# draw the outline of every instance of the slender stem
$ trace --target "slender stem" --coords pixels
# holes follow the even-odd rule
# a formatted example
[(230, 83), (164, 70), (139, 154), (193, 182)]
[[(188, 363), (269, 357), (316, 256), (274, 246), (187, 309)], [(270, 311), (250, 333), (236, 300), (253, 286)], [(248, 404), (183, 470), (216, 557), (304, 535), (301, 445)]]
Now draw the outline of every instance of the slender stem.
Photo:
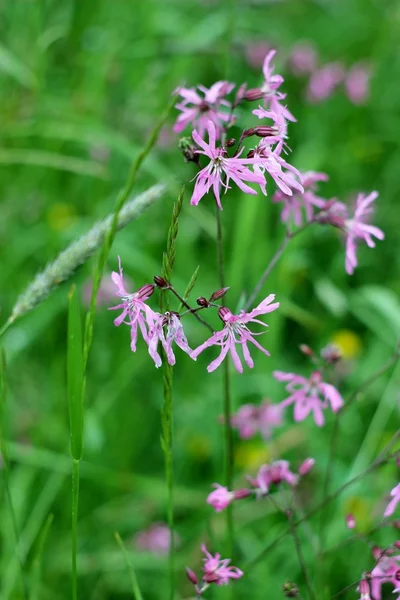
[(313, 586), (307, 567), (302, 550), (300, 541), (297, 530), (293, 518), (293, 514), (290, 509), (286, 511), (286, 515), (288, 520), (291, 536), (292, 535), (301, 570), (302, 570), (303, 576), (308, 589), (309, 597), (313, 600), (318, 600), (315, 592)]
[(136, 576), (135, 572), (129, 559), (129, 556), (124, 544), (118, 532), (115, 532), (114, 536), (121, 551), (124, 557), (124, 560), (129, 573), (131, 584), (133, 596), (134, 600), (143, 600), (143, 599)]
[(249, 297), (244, 307), (244, 310), (247, 311), (252, 305), (257, 296), (276, 265), (281, 257), (290, 241), (294, 238), (301, 233), (312, 224), (312, 220), (303, 226), (298, 229), (293, 233), (288, 230), (287, 229), (286, 234), (282, 242), (268, 264), (258, 282)]
[[(390, 358), (356, 388), (351, 395), (341, 410), (336, 414), (331, 437), (328, 461), (322, 488), (322, 499), (328, 495), (329, 491), (329, 483), (333, 477), (333, 469), (335, 462), (336, 448), (340, 430), (340, 420), (343, 414), (354, 402), (360, 393), (365, 390), (381, 376), (393, 366), (394, 366), (399, 359), (399, 344)], [(322, 553), (324, 542), (324, 535), (325, 511), (322, 511), (320, 516), (319, 533), (319, 552)]]
[[(230, 491), (233, 485), (234, 457), (233, 440), (231, 424), (231, 398), (230, 379), (229, 364), (226, 359), (223, 363), (223, 405), (224, 423), (225, 467), (225, 485)], [(225, 287), (222, 227), (220, 211), (216, 204), (217, 238), (218, 266), (220, 283), (221, 288)], [(233, 556), (233, 543), (234, 539), (233, 528), (233, 516), (232, 505), (227, 507), (226, 514), (227, 538), (227, 549), (229, 556)]]
[(197, 314), (197, 311), (201, 309), (202, 307), (197, 308), (199, 309), (192, 309), (190, 306), (183, 297), (181, 297), (179, 293), (171, 286), (166, 289), (168, 289), (178, 298), (183, 306), (185, 306), (189, 312), (193, 314), (198, 321), (204, 325), (212, 332), (214, 332), (213, 328), (204, 320)]
[(79, 465), (80, 461), (73, 459), (72, 470), (72, 511), (71, 515), (72, 517), (72, 599), (77, 600), (77, 541), (78, 525), (77, 527), (78, 515), (79, 485)]

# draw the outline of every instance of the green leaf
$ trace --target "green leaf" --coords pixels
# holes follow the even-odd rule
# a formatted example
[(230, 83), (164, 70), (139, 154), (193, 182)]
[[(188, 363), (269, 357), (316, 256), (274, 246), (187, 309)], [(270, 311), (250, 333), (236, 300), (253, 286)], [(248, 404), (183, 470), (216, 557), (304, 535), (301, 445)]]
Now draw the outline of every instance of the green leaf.
[(83, 391), (84, 377), (82, 347), (82, 337), (80, 308), (79, 301), (75, 285), (73, 285), (69, 294), (68, 333), (67, 364), (68, 398), (70, 418), (71, 454), (76, 461), (82, 459), (83, 439)]

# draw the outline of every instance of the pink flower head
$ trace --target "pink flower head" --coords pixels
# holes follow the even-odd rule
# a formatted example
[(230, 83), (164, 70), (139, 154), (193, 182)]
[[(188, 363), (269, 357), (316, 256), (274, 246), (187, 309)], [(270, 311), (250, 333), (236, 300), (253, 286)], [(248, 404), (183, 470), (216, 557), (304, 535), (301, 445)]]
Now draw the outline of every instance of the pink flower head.
[(281, 113), (276, 113), (270, 110), (267, 110), (261, 106), (251, 112), (260, 119), (269, 119), (273, 121), (273, 125), (271, 127), (272, 130), (275, 130), (275, 135), (269, 135), (266, 139), (264, 143), (268, 143), (268, 145), (284, 142), (285, 139), (287, 139), (287, 122)]
[(306, 211), (305, 212), (306, 221), (310, 222), (313, 218), (314, 212), (314, 208), (321, 209), (326, 206), (327, 201), (315, 193), (317, 188), (317, 183), (321, 181), (327, 181), (328, 177), (325, 173), (307, 172), (301, 175), (301, 179), (304, 190), (303, 192), (299, 191), (288, 195), (280, 190), (276, 191), (272, 199), (276, 203), (282, 202), (283, 206), (281, 214), (281, 221), (288, 224), (292, 219), (296, 226), (300, 227), (303, 223), (302, 210)]
[(207, 499), (207, 503), (211, 505), (217, 511), (215, 512), (220, 512), (226, 508), (233, 500), (243, 499), (249, 496), (251, 492), (247, 489), (241, 489), (233, 491), (230, 491), (225, 487), (217, 483), (213, 484), (213, 486), (216, 489), (208, 495)]
[(282, 422), (282, 409), (281, 405), (273, 404), (266, 400), (259, 406), (248, 404), (242, 405), (237, 412), (231, 419), (231, 426), (238, 429), (239, 436), (243, 439), (248, 439), (260, 432), (265, 441), (270, 438), (272, 433), (272, 428), (279, 426)]
[(342, 82), (344, 77), (345, 71), (343, 65), (337, 61), (326, 65), (320, 69), (314, 71), (309, 81), (308, 86), (307, 94), (309, 102), (317, 103), (327, 99), (331, 96), (338, 84)]
[[(138, 533), (135, 540), (137, 548), (142, 551), (149, 551), (155, 554), (164, 555), (168, 553), (171, 539), (169, 527), (162, 523), (154, 523), (149, 528)], [(179, 538), (175, 533), (174, 538), (174, 545), (177, 546), (179, 542)]]
[(356, 526), (356, 522), (355, 518), (353, 514), (350, 513), (346, 515), (346, 525), (348, 529), (354, 529)]
[(256, 196), (257, 192), (244, 182), (256, 183), (262, 185), (266, 182), (262, 174), (257, 174), (250, 170), (246, 165), (253, 165), (259, 160), (256, 158), (240, 158), (240, 154), (234, 157), (228, 157), (225, 148), (216, 148), (216, 129), (213, 121), (208, 121), (207, 128), (209, 139), (209, 145), (205, 142), (196, 130), (193, 131), (192, 136), (197, 145), (203, 149), (195, 151), (206, 156), (210, 159), (210, 163), (196, 175), (196, 181), (191, 201), (191, 205), (197, 205), (203, 197), (212, 189), (219, 208), (222, 209), (220, 198), (220, 188), (222, 185), (225, 189), (225, 193), (230, 188), (229, 183), (231, 179), (242, 191)]
[(249, 65), (254, 68), (257, 69), (263, 66), (264, 61), (266, 54), (271, 48), (270, 44), (263, 42), (257, 42), (255, 43), (247, 43), (244, 49), (246, 58)]
[[(234, 84), (224, 81), (220, 81), (212, 85), (210, 90), (201, 85), (197, 88), (202, 92), (203, 97), (197, 92), (195, 88), (186, 88), (182, 87), (177, 89), (177, 93), (184, 99), (176, 105), (176, 108), (181, 111), (174, 126), (174, 132), (179, 133), (185, 129), (187, 125), (192, 124), (198, 131), (200, 136), (203, 137), (209, 121), (213, 121), (215, 128), (217, 137), (221, 137), (222, 127), (222, 123), (227, 123), (230, 119), (229, 111), (231, 104), (223, 98), (230, 93), (234, 87)], [(227, 112), (222, 111), (222, 107), (226, 108)]]
[(295, 421), (302, 421), (312, 412), (317, 426), (322, 426), (324, 422), (323, 410), (330, 406), (333, 412), (338, 412), (344, 403), (342, 398), (337, 389), (332, 385), (322, 381), (321, 373), (318, 371), (313, 372), (309, 379), (299, 375), (278, 371), (274, 371), (273, 376), (279, 381), (289, 382), (285, 389), (290, 392), (290, 396), (280, 404), (285, 407), (294, 404), (294, 417)]
[(148, 336), (147, 327), (151, 327), (155, 314), (149, 306), (144, 302), (152, 295), (154, 288), (154, 284), (147, 284), (139, 289), (136, 293), (131, 294), (126, 291), (123, 280), (123, 271), (121, 265), (120, 257), (118, 257), (119, 267), (119, 273), (113, 272), (111, 277), (113, 282), (117, 288), (115, 295), (121, 297), (122, 303), (110, 308), (110, 310), (115, 310), (122, 309), (122, 313), (114, 320), (114, 324), (118, 326), (124, 323), (131, 327), (131, 351), (136, 352), (137, 335), (139, 327), (146, 343), (148, 342)]
[(399, 502), (400, 502), (400, 483), (399, 483), (391, 490), (390, 494), (392, 498), (388, 504), (386, 508), (384, 513), (384, 517), (388, 517), (392, 515), (395, 511)]
[[(293, 195), (293, 188), (303, 193), (304, 189), (301, 183), (301, 174), (297, 169), (288, 163), (281, 157), (282, 143), (279, 143), (273, 151), (265, 139), (251, 152), (256, 159), (254, 166), (254, 172), (263, 177), (266, 170), (273, 179), (280, 190), (289, 196)], [(260, 184), (264, 194), (266, 194), (266, 183), (264, 178), (264, 182)], [(296, 181), (296, 176), (300, 181)]]
[(289, 64), (293, 73), (298, 76), (312, 73), (317, 67), (317, 63), (318, 57), (315, 49), (309, 42), (301, 42), (293, 46), (289, 59)]
[(306, 459), (305, 459), (298, 469), (298, 472), (300, 476), (304, 476), (308, 474), (311, 471), (315, 464), (315, 459), (310, 457)]
[(346, 233), (346, 272), (351, 275), (358, 264), (356, 253), (357, 244), (357, 240), (363, 240), (371, 248), (375, 247), (374, 237), (380, 240), (384, 240), (384, 233), (378, 228), (367, 223), (369, 217), (373, 211), (370, 205), (375, 201), (378, 196), (378, 192), (374, 191), (367, 195), (360, 193), (357, 198), (356, 206), (353, 218), (345, 220), (344, 226)]
[(261, 466), (256, 477), (257, 478), (248, 478), (252, 486), (256, 488), (256, 492), (259, 497), (269, 494), (271, 485), (279, 485), (283, 482), (285, 482), (292, 487), (298, 484), (298, 476), (290, 471), (289, 466), (289, 462), (284, 460), (279, 460), (270, 464), (266, 464)]
[(157, 368), (161, 366), (162, 362), (157, 350), (160, 340), (163, 347), (170, 365), (174, 365), (176, 361), (172, 347), (173, 341), (186, 353), (190, 356), (192, 351), (188, 344), (187, 339), (184, 333), (182, 324), (178, 313), (171, 311), (164, 314), (154, 313), (154, 321), (148, 333), (148, 340), (149, 354), (153, 359)]
[(356, 63), (347, 73), (344, 84), (346, 93), (351, 102), (356, 105), (360, 105), (365, 103), (368, 100), (370, 92), (370, 88), (369, 84), (372, 73), (371, 69), (366, 63)]
[(222, 362), (230, 351), (235, 368), (239, 373), (243, 373), (243, 367), (236, 348), (237, 343), (241, 346), (245, 362), (251, 369), (254, 365), (247, 343), (251, 343), (269, 357), (269, 352), (260, 345), (254, 336), (261, 333), (251, 333), (248, 328), (248, 323), (252, 322), (261, 325), (265, 328), (269, 326), (256, 318), (260, 315), (269, 313), (275, 310), (279, 307), (279, 303), (272, 303), (275, 298), (275, 294), (271, 294), (254, 309), (248, 313), (241, 311), (239, 315), (233, 315), (231, 311), (225, 307), (221, 307), (218, 312), (219, 316), (225, 325), (223, 329), (213, 334), (210, 338), (191, 353), (191, 357), (195, 359), (207, 348), (214, 345), (221, 346), (221, 351), (219, 357), (210, 363), (207, 368), (208, 372), (214, 371)]
[(204, 570), (203, 581), (208, 584), (215, 583), (218, 585), (223, 585), (228, 584), (230, 579), (238, 579), (243, 576), (243, 572), (235, 566), (229, 566), (230, 559), (221, 559), (221, 555), (217, 552), (213, 557), (208, 551), (204, 543), (201, 548), (205, 556), (203, 570)]
[(386, 583), (391, 583), (395, 589), (394, 591), (398, 591), (399, 587), (399, 582), (400, 566), (399, 564), (400, 556), (390, 556), (390, 550), (384, 551), (379, 548), (374, 548), (374, 555), (378, 562), (371, 572), (371, 595), (374, 600), (381, 600), (381, 586)]

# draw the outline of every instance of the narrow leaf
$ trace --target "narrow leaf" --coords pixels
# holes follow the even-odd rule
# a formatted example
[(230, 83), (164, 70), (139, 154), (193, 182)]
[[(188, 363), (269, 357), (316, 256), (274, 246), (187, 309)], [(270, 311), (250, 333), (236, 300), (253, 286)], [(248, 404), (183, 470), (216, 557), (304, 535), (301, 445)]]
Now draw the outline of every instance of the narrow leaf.
[(69, 294), (68, 333), (67, 366), (68, 396), (70, 420), (71, 454), (74, 459), (79, 461), (82, 457), (83, 417), (83, 367), (82, 344), (81, 319), (79, 300), (75, 284)]
[[(186, 302), (188, 300), (191, 293), (196, 283), (200, 266), (198, 265), (195, 270), (185, 290), (183, 298)], [(182, 309), (184, 305), (181, 303), (179, 307), (178, 311), (179, 313)]]
[(136, 600), (144, 600), (140, 590), (134, 569), (129, 559), (128, 553), (118, 532), (115, 532), (114, 536), (117, 542), (118, 546), (119, 546), (124, 557), (125, 562), (130, 578), (132, 588), (133, 598)]

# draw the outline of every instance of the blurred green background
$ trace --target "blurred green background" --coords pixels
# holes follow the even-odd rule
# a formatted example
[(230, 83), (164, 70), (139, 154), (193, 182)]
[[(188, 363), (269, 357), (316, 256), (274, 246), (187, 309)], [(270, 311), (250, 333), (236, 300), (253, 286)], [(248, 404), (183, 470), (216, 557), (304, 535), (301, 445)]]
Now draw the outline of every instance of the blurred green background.
[[(336, 340), (346, 357), (335, 375), (345, 398), (392, 354), (400, 329), (399, 166), (400, 3), (396, 0), (249, 1), (107, 0), (3, 0), (0, 4), (0, 198), (0, 317), (5, 322), (17, 297), (35, 274), (97, 220), (110, 212), (132, 162), (177, 85), (210, 84), (224, 78), (253, 87), (261, 82), (260, 71), (247, 61), (254, 45), (265, 44), (277, 48), (277, 72), (284, 74), (288, 106), (299, 121), (289, 129), (290, 162), (302, 170), (323, 170), (331, 177), (320, 194), (350, 202), (358, 191), (379, 190), (375, 220), (387, 236), (373, 251), (364, 246), (359, 250), (359, 267), (352, 278), (345, 275), (343, 245), (337, 233), (321, 226), (294, 240), (268, 282), (265, 293), (276, 292), (282, 308), (269, 317), (270, 330), (264, 341), (272, 357), (257, 356), (255, 369), (233, 377), (234, 404), (284, 399), (284, 387), (272, 379), (273, 368), (309, 373), (310, 367), (297, 348), (303, 342), (317, 349)], [(79, 532), (80, 598), (91, 600), (130, 598), (128, 575), (112, 534), (118, 529), (130, 550), (145, 599), (165, 598), (167, 582), (167, 558), (137, 549), (135, 534), (166, 518), (159, 415), (162, 402), (162, 373), (156, 370), (142, 343), (135, 355), (130, 352), (128, 328), (115, 328), (106, 304), (98, 308), (94, 342), (88, 368), (84, 464), (82, 468)], [(12, 327), (2, 341), (7, 357), (8, 398), (4, 427), (11, 460), (10, 484), (20, 535), (20, 552), (28, 578), (34, 573), (41, 532), (48, 514), (55, 515), (44, 549), (39, 599), (70, 598), (70, 472), (66, 369), (67, 282), (33, 312)], [(183, 567), (200, 568), (200, 541), (207, 540), (212, 551), (223, 549), (225, 521), (204, 503), (212, 482), (222, 481), (223, 433), (218, 418), (222, 411), (222, 372), (207, 375), (206, 366), (214, 356), (210, 350), (195, 363), (179, 352), (174, 379), (177, 532), (179, 536), (177, 599), (193, 595)], [(210, 197), (195, 208), (189, 204), (193, 167), (182, 160), (172, 128), (175, 114), (143, 167), (136, 188), (139, 193), (158, 181), (168, 183), (164, 198), (116, 237), (107, 268), (116, 270), (118, 254), (134, 286), (143, 285), (159, 272), (173, 202), (183, 182), (188, 184), (178, 239), (174, 283), (182, 292), (197, 265), (201, 265), (194, 298), (217, 290), (215, 211)], [(248, 197), (235, 190), (224, 198), (223, 220), (229, 306), (236, 310), (243, 292), (250, 292), (284, 234), (277, 206), (264, 196)], [(395, 369), (379, 379), (343, 418), (331, 489), (370, 464), (398, 426), (400, 371)], [(317, 466), (302, 489), (301, 502), (305, 511), (320, 499), (333, 419), (319, 431), (310, 419), (295, 427), (289, 414), (287, 424), (275, 433), (273, 448), (258, 439), (235, 443), (237, 485), (273, 455), (293, 461), (295, 468), (306, 456), (316, 456)], [(317, 105), (306, 101), (306, 78), (293, 77), (287, 65), (293, 45), (308, 39), (318, 51), (320, 64), (341, 60), (346, 68), (366, 59), (373, 68), (370, 99), (362, 106), (352, 105), (340, 86), (330, 98)], [(328, 539), (332, 544), (348, 537), (344, 515), (353, 511), (362, 532), (381, 520), (385, 496), (398, 480), (395, 465), (375, 473), (341, 498), (330, 515)], [(289, 537), (234, 586), (234, 598), (278, 598), (287, 579), (304, 584)], [(235, 563), (242, 567), (286, 527), (268, 503), (242, 502), (234, 513), (237, 530)], [(323, 593), (333, 595), (373, 566), (367, 545), (361, 540), (328, 558)], [(1, 509), (0, 599), (23, 598), (9, 507), (3, 485)], [(320, 520), (316, 517), (301, 532), (306, 558), (313, 572), (318, 571), (313, 541)], [(188, 319), (186, 328), (193, 348), (205, 339), (202, 327)], [(94, 269), (93, 259), (73, 276), (82, 293)], [(381, 544), (393, 542), (395, 533), (385, 530), (372, 538)], [(241, 127), (255, 123), (249, 110), (241, 112)], [(215, 598), (225, 593), (217, 588), (206, 596)], [(342, 597), (356, 597), (353, 589)]]

